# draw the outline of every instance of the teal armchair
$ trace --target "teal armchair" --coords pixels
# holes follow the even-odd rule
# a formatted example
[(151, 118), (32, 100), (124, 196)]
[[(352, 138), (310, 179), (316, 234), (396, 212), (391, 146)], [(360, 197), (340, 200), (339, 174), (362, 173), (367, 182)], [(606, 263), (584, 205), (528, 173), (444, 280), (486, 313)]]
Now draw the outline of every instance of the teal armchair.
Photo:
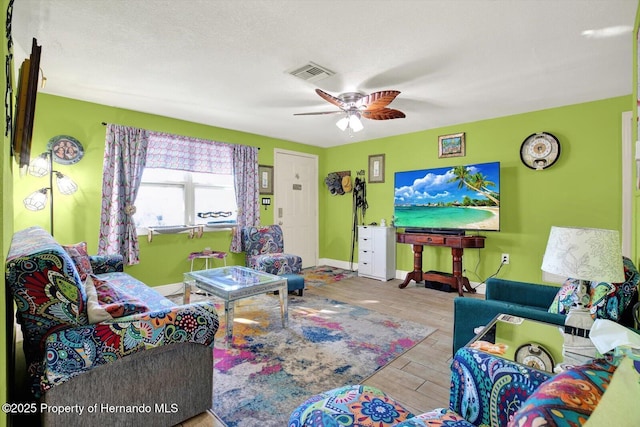
[(456, 297), (454, 301), (453, 355), (459, 349), (467, 344), (475, 335), (474, 329), (480, 326), (485, 326), (497, 315), (502, 313), (563, 326), (566, 316), (563, 314), (549, 313), (548, 310), (559, 288), (554, 286), (548, 286), (531, 283), (513, 281), (496, 278), (491, 278), (486, 281), (486, 295), (484, 300), (473, 298)]

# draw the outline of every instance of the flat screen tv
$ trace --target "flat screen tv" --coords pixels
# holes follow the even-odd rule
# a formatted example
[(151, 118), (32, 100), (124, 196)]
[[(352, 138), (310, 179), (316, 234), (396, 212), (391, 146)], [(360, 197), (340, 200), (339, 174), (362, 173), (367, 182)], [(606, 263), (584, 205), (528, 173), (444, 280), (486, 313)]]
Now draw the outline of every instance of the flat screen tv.
[(407, 232), (427, 232), (453, 234), (464, 234), (466, 230), (499, 231), (500, 227), (500, 162), (470, 164), (418, 170), (396, 172), (394, 179), (394, 225), (398, 228), (405, 228)]

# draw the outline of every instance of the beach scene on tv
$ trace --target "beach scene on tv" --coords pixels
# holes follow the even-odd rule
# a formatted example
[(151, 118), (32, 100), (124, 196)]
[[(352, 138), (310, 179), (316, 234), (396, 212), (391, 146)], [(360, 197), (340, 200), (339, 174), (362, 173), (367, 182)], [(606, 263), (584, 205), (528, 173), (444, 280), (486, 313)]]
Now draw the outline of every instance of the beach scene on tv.
[(498, 231), (500, 227), (499, 215), (500, 211), (500, 162), (475, 164), (399, 172), (395, 172), (394, 191), (394, 225), (399, 228), (474, 230), (487, 230)]

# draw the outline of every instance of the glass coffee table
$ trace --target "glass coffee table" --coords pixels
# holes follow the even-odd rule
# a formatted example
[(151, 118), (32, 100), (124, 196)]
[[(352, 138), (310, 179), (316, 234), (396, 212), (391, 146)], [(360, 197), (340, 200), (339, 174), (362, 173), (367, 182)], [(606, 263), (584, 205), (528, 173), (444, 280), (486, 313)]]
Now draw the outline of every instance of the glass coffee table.
[(564, 340), (558, 325), (543, 322), (505, 314), (499, 314), (467, 344), (467, 347), (474, 348), (523, 365), (549, 373), (554, 373), (554, 367), (563, 361), (562, 349)]
[(234, 301), (265, 293), (278, 291), (280, 300), (280, 308), (283, 328), (287, 326), (288, 320), (287, 279), (282, 277), (258, 271), (242, 266), (230, 266), (218, 268), (196, 271), (185, 273), (183, 278), (184, 290), (183, 300), (184, 304), (188, 304), (193, 286), (224, 301), (225, 309), (226, 330), (225, 334), (227, 347), (232, 341), (234, 308)]

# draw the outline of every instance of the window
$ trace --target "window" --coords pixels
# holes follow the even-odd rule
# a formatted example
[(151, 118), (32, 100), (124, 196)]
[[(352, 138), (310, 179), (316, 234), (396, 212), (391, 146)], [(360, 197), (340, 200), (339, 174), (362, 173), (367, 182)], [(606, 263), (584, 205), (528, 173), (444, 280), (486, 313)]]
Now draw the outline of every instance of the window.
[(236, 221), (237, 211), (233, 174), (216, 174), (195, 172), (158, 168), (145, 168), (136, 200), (136, 213), (133, 218), (137, 229), (153, 226), (171, 226), (209, 224), (232, 221)]

